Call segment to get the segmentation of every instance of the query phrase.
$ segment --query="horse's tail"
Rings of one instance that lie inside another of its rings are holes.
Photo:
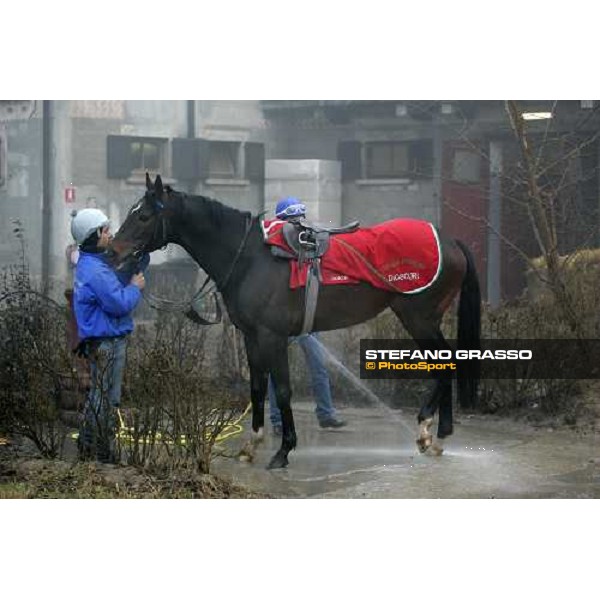
[[[467,264],[466,273],[462,283],[459,302],[458,315],[457,349],[466,350],[481,350],[481,295],[479,281],[472,253],[461,241],[455,240],[465,257]],[[457,375],[458,393],[458,398],[461,408],[471,408],[475,406],[477,398],[477,392],[480,375],[480,364],[478,360],[469,360],[467,361],[458,361]]]

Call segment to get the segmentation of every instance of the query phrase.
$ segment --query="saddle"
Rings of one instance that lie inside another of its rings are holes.
[[[305,307],[301,335],[312,331],[316,310],[320,285],[322,279],[320,266],[321,258],[328,250],[331,235],[354,232],[359,228],[359,221],[354,221],[342,227],[328,228],[310,224],[302,219],[294,219],[282,224],[282,235],[291,252],[289,252],[277,246],[271,246],[271,252],[275,256],[292,260],[297,260],[300,265],[308,263],[307,278],[304,299]]]
[[[285,223],[282,228],[282,236],[293,253],[287,253],[283,250],[276,247],[272,247],[273,253],[277,256],[285,258],[296,259],[301,263],[315,260],[322,257],[326,252],[329,247],[330,237],[332,235],[344,233],[351,233],[357,230],[359,226],[359,221],[354,221],[341,227],[336,227],[328,228],[310,224],[303,220],[293,220]]]

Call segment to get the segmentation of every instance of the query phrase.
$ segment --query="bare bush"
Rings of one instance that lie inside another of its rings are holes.
[[[12,435],[20,435],[32,441],[43,456],[54,457],[61,455],[67,431],[60,418],[61,408],[65,398],[66,390],[73,387],[73,363],[66,342],[67,310],[33,288],[25,255],[25,250],[21,228],[18,224],[14,231],[21,242],[21,262],[6,269],[0,275],[0,344],[2,351],[0,362],[0,430]]]
[[[129,346],[128,365],[126,372],[124,397],[126,436],[121,436],[121,449],[126,449],[129,463],[152,470],[167,471],[187,469],[208,473],[215,445],[245,408],[245,397],[237,393],[236,389],[222,381],[215,372],[207,368],[205,363],[207,329],[196,325],[179,314],[162,313],[153,326],[138,329]]]
[[[499,412],[510,413],[533,409],[542,416],[571,415],[578,410],[579,402],[587,386],[586,382],[570,379],[533,379],[527,369],[515,364],[511,379],[485,379],[481,381],[478,409],[484,412]],[[501,340],[572,339],[572,332],[553,294],[536,287],[534,292],[493,309],[486,305],[482,311],[482,339]],[[596,291],[600,283],[600,254],[588,252],[576,258],[563,257],[569,264],[564,276],[572,298],[572,310],[591,339],[597,338],[600,327],[600,317],[596,304]],[[411,339],[392,311],[386,311],[367,323],[330,334],[327,345],[331,346],[339,359],[349,371],[359,377],[360,339]],[[361,383],[391,407],[417,407],[432,390],[432,381],[427,379],[414,380],[399,378],[365,380]],[[344,373],[331,367],[330,373],[336,403],[345,400],[357,405],[371,404],[372,400],[359,388],[354,389]],[[294,351],[290,354],[294,389],[311,394],[306,382],[307,372],[301,352]],[[443,318],[442,330],[447,340],[455,340],[457,325],[456,311],[450,309]]]
[[[521,365],[509,363],[506,368],[513,368],[511,379],[482,379],[480,388],[479,408],[485,412],[504,412],[522,409],[534,408],[547,415],[552,415],[570,410],[573,403],[573,396],[578,395],[580,382],[572,379],[537,379],[530,376],[527,368]],[[570,332],[562,317],[562,312],[557,306],[553,297],[531,303],[524,297],[518,300],[505,304],[494,310],[487,308],[482,313],[482,336],[487,339],[527,340],[568,338]]]

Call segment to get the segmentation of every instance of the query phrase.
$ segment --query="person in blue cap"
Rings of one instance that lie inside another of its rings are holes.
[[[337,429],[345,426],[346,422],[338,418],[332,399],[329,375],[325,366],[324,353],[317,332],[306,334],[289,338],[290,342],[299,344],[305,356],[309,370],[316,405],[315,412],[320,427],[327,429]],[[288,197],[279,201],[276,206],[275,213],[277,218],[290,221],[303,218],[306,214],[306,206],[295,197]],[[269,377],[268,388],[269,408],[273,434],[278,436],[282,434],[282,425],[281,414],[277,406],[274,387],[271,377]]]
[[[107,252],[112,238],[108,217],[100,210],[95,208],[86,208],[76,213],[71,222],[71,232],[80,252],[75,269],[73,291],[73,305],[80,342],[78,352],[90,360],[90,389],[84,408],[78,443],[81,454],[85,457],[91,457],[94,453],[100,462],[115,462],[115,413],[120,404],[121,389],[126,353],[127,337],[133,330],[132,312],[141,300],[145,282],[143,271],[149,263],[149,255],[144,255],[132,273],[117,273],[110,264]]]

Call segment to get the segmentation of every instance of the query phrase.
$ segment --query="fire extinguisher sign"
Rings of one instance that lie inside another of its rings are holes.
[[[76,198],[76,196],[75,192],[76,188],[71,186],[69,187],[65,187],[64,197],[66,203],[74,203]]]

